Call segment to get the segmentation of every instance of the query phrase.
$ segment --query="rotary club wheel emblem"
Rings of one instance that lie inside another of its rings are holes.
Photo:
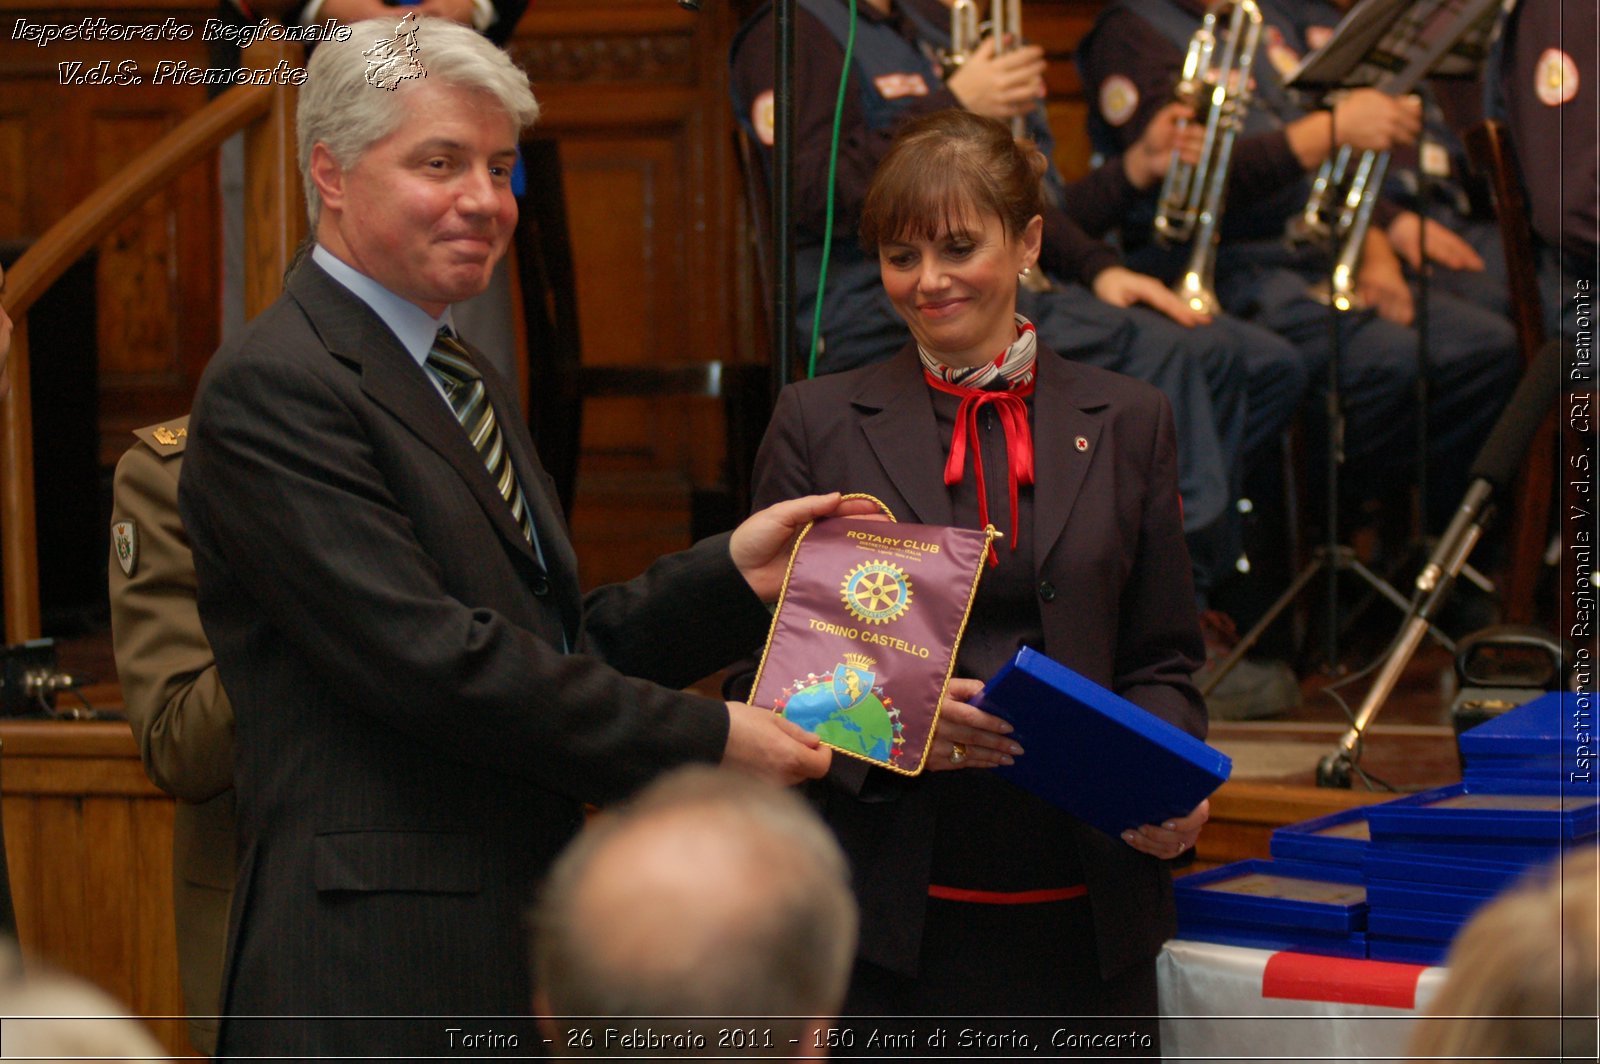
[[[842,600],[847,610],[860,621],[872,624],[884,624],[898,619],[909,609],[912,593],[911,582],[901,567],[885,562],[873,561],[860,564],[850,571],[842,585]]]

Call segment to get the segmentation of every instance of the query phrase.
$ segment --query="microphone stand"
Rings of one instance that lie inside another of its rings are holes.
[[[795,296],[795,265],[794,244],[790,221],[792,212],[793,182],[795,18],[795,0],[774,0],[775,68],[772,212],[773,348],[770,364],[770,388],[773,403],[790,378]]]
[[[1316,770],[1318,786],[1349,787],[1363,735],[1394,687],[1448,596],[1494,513],[1493,498],[1508,491],[1518,475],[1518,466],[1560,389],[1561,354],[1559,341],[1550,343],[1532,363],[1474,462],[1471,483],[1453,518],[1415,582],[1414,609],[1408,608],[1407,616],[1381,670],[1335,751],[1321,759]]]

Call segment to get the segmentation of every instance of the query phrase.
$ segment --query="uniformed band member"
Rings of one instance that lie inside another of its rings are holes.
[[[178,481],[188,434],[187,416],[135,431],[137,441],[118,462],[114,481],[109,576],[113,645],[127,712],[150,780],[178,799],[174,822],[173,885],[180,974],[192,1046],[208,1056],[215,1050],[221,974],[234,876],[233,710],[217,674],[214,656],[198,616],[194,562],[177,509]]]
[[[1328,308],[1308,294],[1309,286],[1326,279],[1330,267],[1325,248],[1285,243],[1285,228],[1309,195],[1309,175],[1339,143],[1379,151],[1415,141],[1421,126],[1420,107],[1372,90],[1354,90],[1330,111],[1305,109],[1283,88],[1282,71],[1307,51],[1306,26],[1288,13],[1294,4],[1262,3],[1267,23],[1254,73],[1255,95],[1235,148],[1217,265],[1217,291],[1223,306],[1293,341],[1305,360],[1314,393],[1324,390],[1332,349]],[[1411,463],[1415,450],[1419,357],[1413,289],[1406,283],[1394,245],[1385,228],[1399,213],[1385,210],[1366,239],[1358,288],[1372,309],[1343,314],[1339,321],[1341,402],[1347,418],[1344,442],[1352,483],[1376,495]],[[1436,528],[1448,518],[1466,485],[1467,466],[1507,397],[1519,369],[1511,326],[1503,317],[1437,289],[1430,294],[1429,342],[1424,370],[1428,386],[1429,522]],[[1100,150],[1118,150],[1137,141],[1146,125],[1173,93],[1189,40],[1206,10],[1200,0],[1116,1],[1103,12],[1078,52],[1086,93],[1097,105],[1090,129]],[[1184,251],[1148,246],[1129,260],[1166,277],[1180,270]],[[1149,216],[1131,215],[1123,231],[1129,245],[1149,240]]]
[[[1180,488],[1196,586],[1203,598],[1232,571],[1241,551],[1236,507],[1247,463],[1278,438],[1306,391],[1306,370],[1290,345],[1271,333],[1226,316],[1202,321],[1160,282],[1122,267],[1118,253],[1098,239],[1156,187],[1171,155],[1171,127],[1132,143],[1084,179],[1067,186],[1052,165],[1045,176],[1049,193],[1040,266],[1053,285],[1051,292],[1021,291],[1018,310],[1034,323],[1042,343],[1069,359],[1116,370],[1157,385],[1173,404],[1180,444]],[[1050,158],[1054,142],[1040,102],[1044,61],[1035,45],[995,56],[989,40],[946,77],[938,60],[950,49],[949,10],[938,0],[869,0],[858,7],[851,75],[841,122],[833,238],[824,305],[819,373],[847,369],[891,358],[910,335],[883,295],[876,259],[859,248],[854,235],[868,184],[896,129],[908,119],[955,106],[993,117],[1025,116],[1028,134]],[[801,0],[796,15],[795,225],[798,334],[809,344],[826,217],[828,153],[850,11],[840,0]],[[733,48],[733,99],[737,117],[758,146],[772,145],[773,62],[771,13],[763,10],[740,31]],[[1291,674],[1279,669],[1275,676],[1240,677],[1236,682],[1260,692],[1271,683],[1273,709],[1285,709],[1297,697]]]
[[[1597,207],[1600,113],[1600,41],[1595,4],[1579,0],[1520,0],[1505,17],[1494,65],[1489,110],[1507,121],[1530,211],[1545,304],[1547,332],[1574,340],[1582,329],[1590,353],[1594,346],[1595,300],[1600,222]]]

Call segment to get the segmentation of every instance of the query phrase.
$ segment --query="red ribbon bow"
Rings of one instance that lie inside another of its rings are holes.
[[[982,406],[993,405],[1004,432],[1009,465],[1008,480],[1011,526],[1010,551],[1016,551],[1018,538],[1018,486],[1034,484],[1034,455],[1025,397],[1033,393],[1033,379],[1009,391],[991,391],[952,384],[925,370],[925,377],[932,388],[963,399],[956,415],[950,450],[944,473],[944,484],[952,486],[963,481],[969,434],[973,442],[972,450],[979,504],[979,520],[985,527],[990,524],[981,449],[977,444],[977,417]],[[998,554],[990,547],[990,565],[998,566]]]

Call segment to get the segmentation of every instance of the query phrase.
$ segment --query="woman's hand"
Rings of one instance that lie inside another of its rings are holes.
[[[1209,799],[1203,801],[1185,817],[1167,821],[1160,826],[1149,824],[1123,832],[1122,839],[1139,851],[1161,859],[1172,859],[1194,846],[1202,827],[1209,817]]]
[[[941,708],[927,767],[931,771],[973,768],[988,768],[1013,763],[1013,758],[1023,753],[1022,747],[1007,736],[1014,730],[1010,724],[969,704],[967,700],[975,697],[982,689],[982,682],[973,679],[951,678]]]
[[[1144,303],[1182,325],[1188,327],[1210,323],[1211,316],[1192,308],[1155,277],[1138,273],[1121,266],[1112,266],[1103,270],[1093,278],[1092,287],[1094,294],[1103,301],[1115,306],[1128,307],[1136,303]]]

